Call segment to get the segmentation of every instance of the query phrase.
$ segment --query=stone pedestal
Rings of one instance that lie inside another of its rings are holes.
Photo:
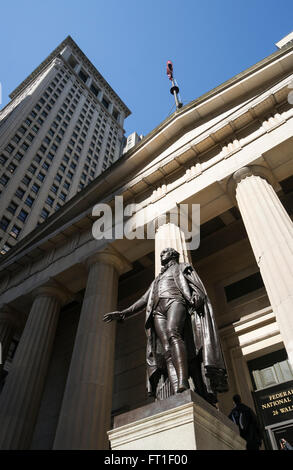
[[[114,421],[114,429],[108,432],[112,450],[245,450],[246,444],[239,434],[237,426],[228,418],[190,389],[180,394],[174,395],[163,401],[158,401],[151,404],[123,414],[116,417]]]

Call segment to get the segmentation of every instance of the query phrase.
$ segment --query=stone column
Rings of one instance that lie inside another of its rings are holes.
[[[35,293],[35,298],[23,332],[9,373],[0,398],[0,449],[28,449],[38,411],[50,356],[61,304],[64,299],[64,293],[52,285],[48,285],[37,289]]]
[[[184,233],[178,226],[171,222],[158,226],[155,236],[155,273],[156,277],[159,274],[161,269],[160,256],[161,251],[166,248],[174,248],[179,252],[180,256],[179,262],[190,262],[189,253],[187,250],[186,245],[185,237]]]
[[[242,168],[234,173],[233,178],[236,188],[236,198],[251,245],[265,285],[283,340],[290,361],[293,367],[293,243],[293,224],[288,214],[281,203],[269,180],[270,175],[265,173],[266,169],[258,166]]]
[[[2,369],[6,360],[9,348],[15,331],[19,325],[18,313],[13,310],[9,305],[6,304],[0,307],[0,375],[2,370]]]
[[[54,449],[95,449],[99,450],[108,449],[108,443],[107,432],[111,426],[112,393],[114,369],[115,340],[116,322],[108,324],[103,322],[103,314],[115,310],[117,305],[118,278],[125,264],[119,254],[113,251],[107,250],[96,254],[86,262],[89,274],[77,332],[61,410],[54,443]]]

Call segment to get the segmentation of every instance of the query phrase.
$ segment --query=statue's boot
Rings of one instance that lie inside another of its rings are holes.
[[[169,381],[170,381],[173,392],[174,393],[176,393],[178,386],[178,382],[177,375],[173,362],[171,352],[170,350],[169,350],[165,352],[165,356],[166,366],[168,374]]]
[[[188,380],[188,367],[186,350],[185,345],[183,340],[178,338],[171,338],[170,342],[171,348],[172,360],[175,367],[178,379],[177,393],[180,393],[190,388]]]

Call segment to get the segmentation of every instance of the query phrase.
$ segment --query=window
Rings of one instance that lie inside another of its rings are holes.
[[[72,67],[73,70],[77,64],[77,62],[73,55],[71,54],[68,60],[68,64]]]
[[[12,200],[7,208],[7,212],[8,211],[13,214],[15,214],[16,211],[18,207],[18,205],[14,202]]]
[[[6,186],[9,181],[9,177],[8,176],[4,174],[5,175],[2,175],[0,179],[0,183],[4,186]]]
[[[64,202],[66,199],[67,195],[63,192],[61,192],[59,196],[61,200],[62,199]]]
[[[32,142],[35,136],[31,133],[29,133],[26,138],[31,142]]]
[[[28,215],[28,214],[29,213],[24,210],[22,208],[18,216],[18,219],[22,221],[23,222],[25,222],[26,219]]]
[[[13,147],[11,144],[7,144],[9,145],[4,149],[9,153],[12,153],[14,149],[14,145]]]
[[[33,203],[34,203],[34,199],[30,196],[29,195],[25,201],[25,204],[30,207],[32,207]]]
[[[27,129],[23,126],[21,126],[18,130],[18,132],[22,133],[20,134],[25,134],[26,130]]]
[[[15,194],[19,199],[22,199],[25,193],[25,192],[22,188],[18,188]]]
[[[42,157],[41,156],[37,154],[34,159],[35,162],[36,160],[37,164],[38,162],[39,164],[42,159]]]
[[[1,164],[5,164],[7,161],[8,160],[7,157],[2,154],[0,157],[0,162]]]
[[[118,121],[119,117],[119,112],[114,108],[113,112],[113,116],[116,121]]]
[[[45,178],[45,174],[44,174],[40,172],[37,177],[39,180],[43,182]]]
[[[29,172],[33,174],[35,174],[35,173],[37,169],[34,165],[30,165],[30,167],[28,169]]]
[[[8,226],[10,222],[10,221],[7,217],[3,216],[0,222],[0,228],[4,231],[6,231]]]
[[[10,233],[10,235],[14,238],[18,238],[20,231],[21,233],[21,228],[16,225],[14,225],[11,230]]]
[[[52,207],[54,202],[54,200],[49,194],[46,201],[46,203]]]
[[[8,243],[6,242],[3,246],[2,251],[1,249],[0,253],[3,255],[10,250],[12,246]]]
[[[53,184],[50,189],[51,189],[52,192],[57,193],[58,191],[58,187],[54,184]]]
[[[98,97],[99,91],[100,91],[98,87],[93,84],[91,84],[90,89],[96,97],[97,95]]]
[[[27,186],[29,185],[32,180],[27,175],[26,174],[22,180],[23,183]]]
[[[47,209],[43,208],[41,213],[41,217],[45,219],[49,216],[49,211]]]
[[[24,143],[21,145],[21,147],[25,152],[29,147],[29,146],[26,142],[22,142]]]
[[[103,96],[102,103],[106,109],[108,109],[110,104],[110,102],[104,97]]]
[[[88,78],[88,75],[82,70],[80,70],[79,74],[78,74],[81,79],[85,84]]]
[[[22,139],[16,134],[13,138],[12,140],[16,143],[17,143]]]
[[[40,188],[40,186],[35,183],[34,183],[31,188],[33,192],[38,193],[38,192]]]

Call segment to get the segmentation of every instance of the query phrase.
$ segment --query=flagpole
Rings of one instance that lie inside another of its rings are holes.
[[[173,77],[172,80],[172,86],[170,90],[171,94],[175,95],[174,96],[176,107],[176,109],[178,109],[182,107],[182,103],[180,102],[178,98],[179,88],[175,83],[175,81]]]

